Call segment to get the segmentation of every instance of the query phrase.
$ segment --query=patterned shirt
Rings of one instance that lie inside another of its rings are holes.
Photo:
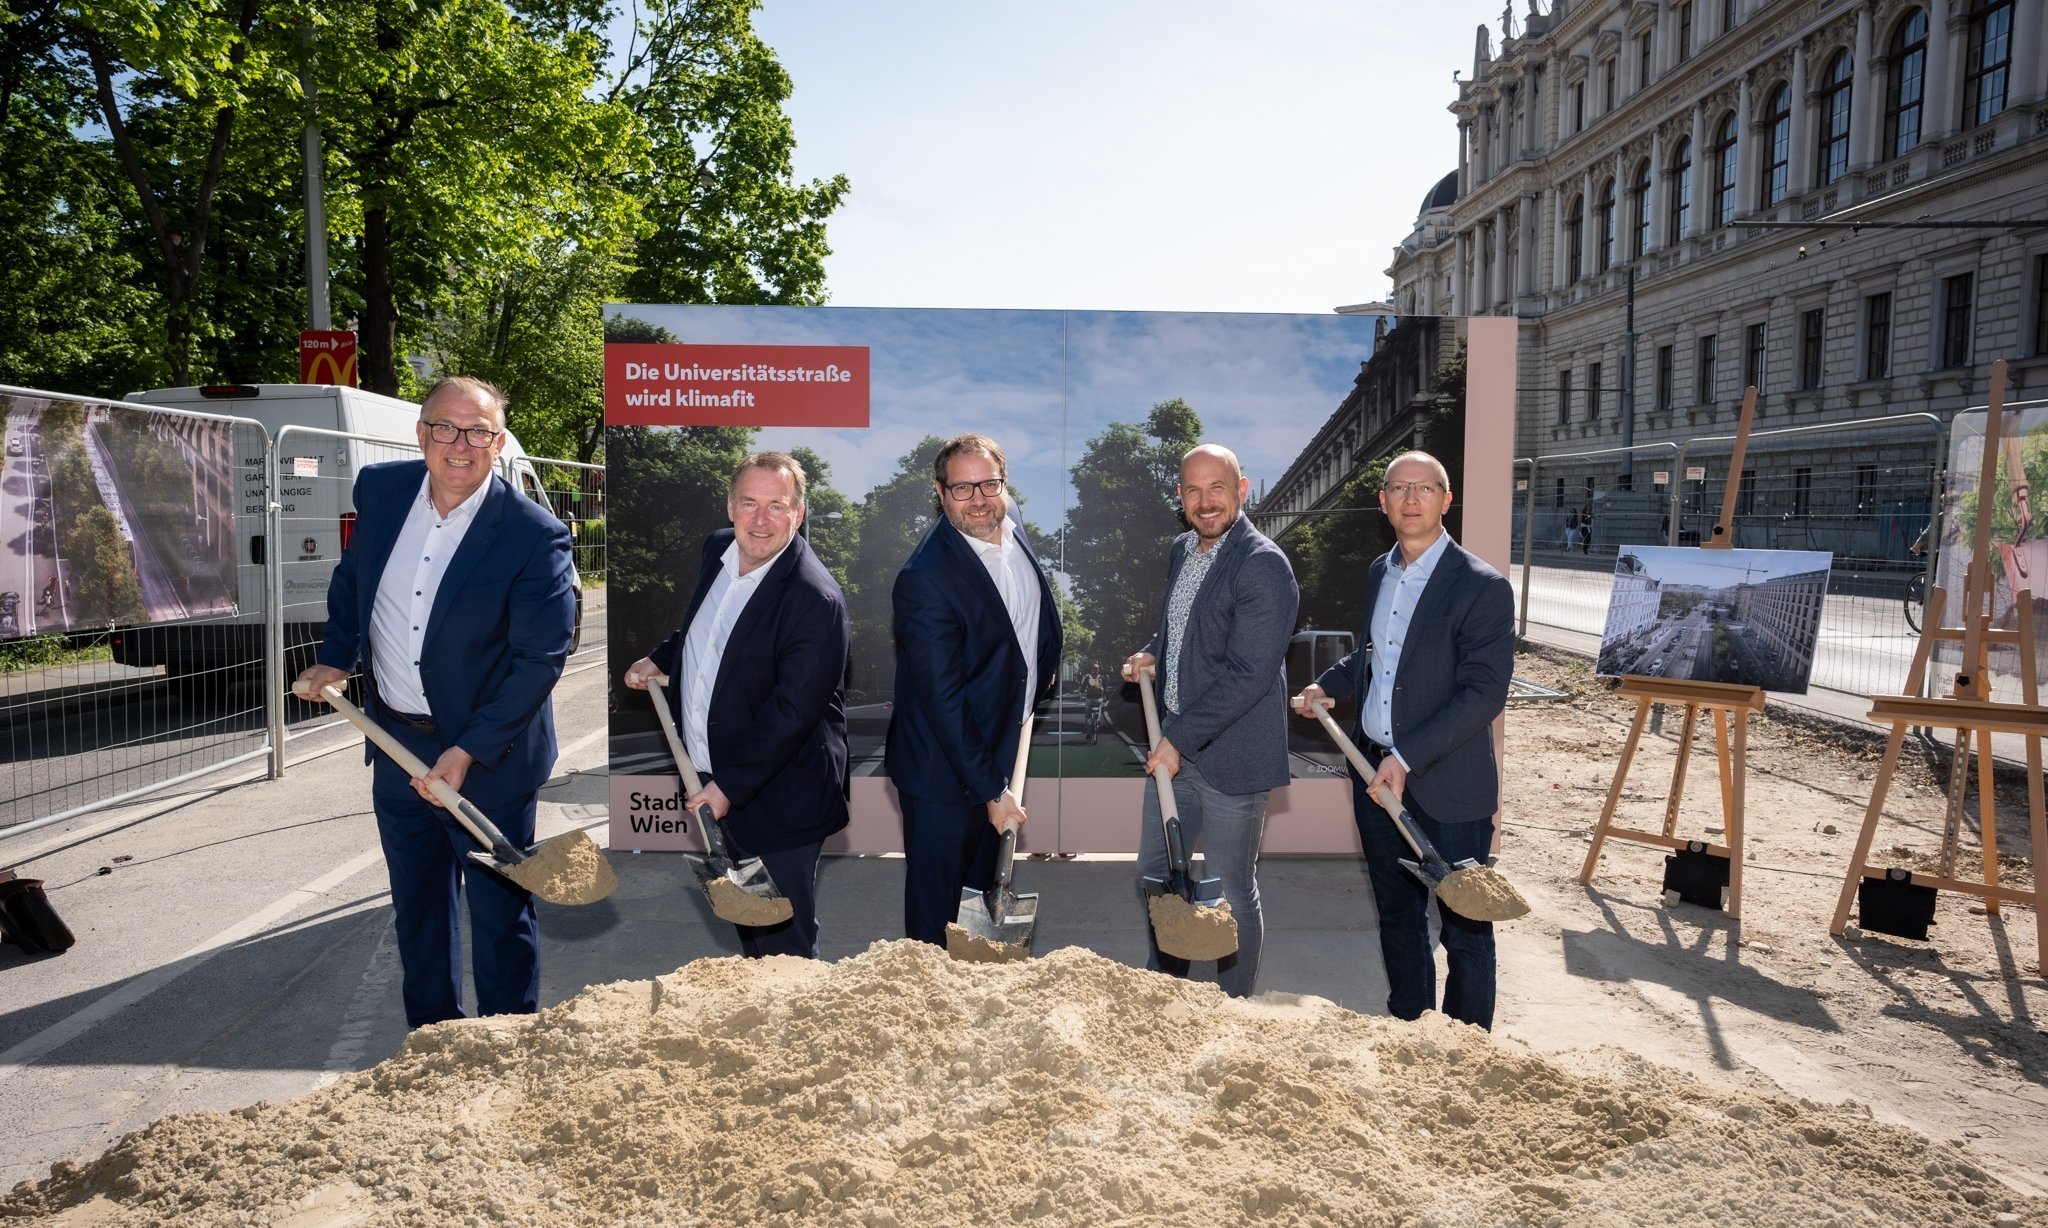
[[[1183,549],[1185,559],[1168,600],[1166,637],[1163,647],[1163,702],[1168,711],[1177,715],[1181,712],[1181,699],[1179,661],[1184,634],[1195,596],[1222,547],[1243,520],[1241,514],[1207,551],[1198,549],[1199,534],[1190,534]]]

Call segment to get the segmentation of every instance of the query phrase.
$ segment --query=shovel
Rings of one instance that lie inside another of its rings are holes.
[[[1035,893],[1019,894],[1012,889],[1012,867],[1019,826],[1013,821],[1003,828],[998,849],[994,884],[985,892],[963,888],[957,920],[946,928],[947,950],[953,958],[971,962],[1007,962],[1028,959],[1034,934],[1039,896]],[[1024,720],[1009,791],[1022,803],[1030,742],[1035,718],[1028,713]]]
[[[618,885],[612,869],[586,833],[579,830],[552,837],[528,851],[517,850],[483,812],[439,778],[430,782],[429,791],[488,852],[473,849],[468,857],[550,904],[573,905],[592,904],[609,896]],[[320,689],[322,696],[414,778],[425,778],[431,769],[386,730],[369,718],[331,684]]]
[[[1238,951],[1237,926],[1219,878],[1193,879],[1190,856],[1178,818],[1170,773],[1162,766],[1153,773],[1160,807],[1168,864],[1167,879],[1143,878],[1142,883],[1158,949],[1180,959],[1201,961],[1222,959]],[[1160,724],[1150,678],[1156,671],[1148,668],[1138,681],[1150,747],[1156,750],[1161,740]]]
[[[793,918],[793,907],[775,885],[759,857],[734,863],[720,824],[707,804],[697,811],[706,852],[683,854],[705,890],[714,915],[733,924],[757,927],[774,926]],[[648,679],[648,687],[664,734],[679,769],[686,798],[702,789],[702,782],[679,737],[662,688],[668,678],[658,675]]]
[[[1504,876],[1470,858],[1448,864],[1392,790],[1382,785],[1372,796],[1387,813],[1417,858],[1398,863],[1424,884],[1447,907],[1464,916],[1479,921],[1504,921],[1523,916],[1530,910],[1527,902]],[[1371,781],[1376,771],[1332,717],[1328,699],[1314,704],[1314,715],[1363,781]]]

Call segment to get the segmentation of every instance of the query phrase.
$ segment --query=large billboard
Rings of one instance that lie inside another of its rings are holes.
[[[110,406],[0,391],[0,417],[5,423],[4,464],[0,464],[0,639],[184,619],[232,612],[236,607],[233,430],[228,422],[131,406]]]
[[[613,847],[651,849],[696,847],[660,803],[674,799],[674,771],[646,695],[618,683],[626,667],[674,632],[694,583],[703,536],[725,525],[724,494],[733,463],[750,450],[793,451],[809,469],[808,540],[846,592],[854,631],[848,695],[854,824],[827,849],[869,852],[900,848],[899,816],[882,764],[895,680],[890,590],[899,567],[936,515],[930,464],[944,439],[969,430],[993,437],[1006,451],[1011,497],[1060,603],[1066,646],[1056,695],[1037,710],[1024,852],[1102,852],[1134,850],[1146,735],[1135,692],[1112,684],[1106,705],[1093,707],[1084,678],[1144,647],[1160,615],[1169,544],[1184,528],[1174,493],[1179,455],[1199,441],[1231,447],[1252,483],[1246,513],[1289,552],[1305,595],[1290,662],[1302,674],[1347,649],[1363,613],[1360,562],[1392,544],[1374,500],[1342,479],[1376,455],[1396,453],[1424,436],[1462,458],[1468,382],[1497,386],[1485,435],[1501,442],[1496,485],[1507,488],[1514,356],[1512,322],[1473,343],[1468,381],[1465,321],[1396,321],[1369,316],[615,305],[607,308],[607,447]],[[1290,747],[1296,786],[1276,792],[1269,808],[1268,851],[1355,850],[1340,762],[1312,722],[1296,721]],[[1328,474],[1330,488],[1311,508],[1264,498],[1270,487],[1300,488],[1302,473]],[[1375,352],[1426,334],[1431,344],[1375,377]],[[1507,499],[1488,511],[1506,540]]]

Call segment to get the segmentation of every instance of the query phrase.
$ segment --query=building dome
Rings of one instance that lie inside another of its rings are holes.
[[[1434,210],[1448,208],[1458,199],[1458,172],[1454,169],[1440,180],[1425,197],[1419,212],[1419,217],[1427,214]]]

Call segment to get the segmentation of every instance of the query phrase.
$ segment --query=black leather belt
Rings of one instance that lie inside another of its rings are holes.
[[[1391,754],[1391,749],[1368,738],[1363,741],[1361,748],[1366,756],[1374,760],[1381,760]]]
[[[420,715],[405,713],[386,707],[381,710],[384,715],[395,722],[406,726],[419,733],[432,734],[438,732],[437,722],[429,715]]]

